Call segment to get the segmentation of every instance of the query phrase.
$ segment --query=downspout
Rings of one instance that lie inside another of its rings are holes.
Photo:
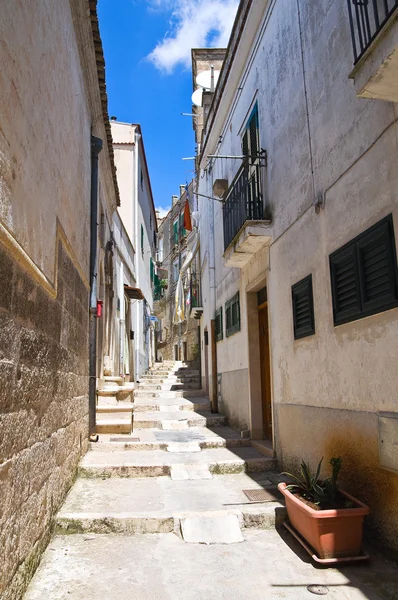
[[[139,141],[141,137],[140,133],[135,132],[134,157],[134,208],[135,246],[137,259],[136,268],[136,286],[140,288],[140,262],[139,253],[141,253],[139,224],[138,219],[138,177]],[[137,381],[139,377],[140,359],[141,321],[140,314],[141,310],[141,306],[140,302],[136,302],[136,322],[135,324],[136,330],[134,335],[135,339],[135,381]]]
[[[119,353],[119,374],[122,378],[125,375],[124,370],[124,358],[125,330],[125,307],[124,284],[124,265],[122,260],[120,264],[119,296],[119,337],[120,342]]]
[[[97,254],[98,200],[98,158],[103,146],[102,140],[94,136],[91,136],[91,191],[90,214],[90,297],[89,320],[89,435],[91,441],[97,441],[98,437],[96,430],[96,407],[97,351],[97,319],[96,315],[97,311]]]

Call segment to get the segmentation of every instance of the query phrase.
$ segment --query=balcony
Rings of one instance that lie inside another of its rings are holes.
[[[398,0],[347,0],[350,26],[354,57],[354,68],[350,75],[353,80],[357,95],[364,98],[372,98],[394,102],[398,102]]]
[[[223,208],[224,246],[224,261],[226,265],[240,268],[249,262],[253,255],[270,242],[269,227],[270,221],[264,219],[263,197],[261,191],[261,184],[260,163],[250,165],[246,161],[238,172],[227,193]]]

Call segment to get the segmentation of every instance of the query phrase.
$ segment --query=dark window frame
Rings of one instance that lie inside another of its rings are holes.
[[[315,319],[313,295],[312,273],[294,284],[291,289],[292,293],[293,322],[294,338],[295,340],[310,336],[315,334]],[[309,311],[309,321],[306,325],[299,327],[297,320],[297,304],[298,300],[302,301],[303,297],[307,299],[307,304]]]
[[[216,342],[222,341],[223,339],[223,311],[222,306],[215,311],[215,336]]]
[[[236,294],[225,303],[225,310],[226,332],[226,337],[229,337],[236,333],[240,331],[240,303],[239,290]]]
[[[392,215],[390,214],[382,219],[335,251],[329,257],[334,326],[340,325],[354,321],[398,307],[398,280],[396,247]],[[366,284],[365,259],[366,250],[371,250],[371,245],[378,239],[382,239],[386,246],[387,261],[385,266],[388,270],[388,280],[391,292],[383,298],[369,299],[369,292],[371,288]],[[339,311],[338,300],[337,280],[336,276],[338,268],[343,264],[344,260],[348,263],[351,253],[351,266],[355,274],[356,304],[349,309]]]

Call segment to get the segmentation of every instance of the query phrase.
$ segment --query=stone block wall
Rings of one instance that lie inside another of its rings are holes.
[[[20,267],[20,257],[9,252],[0,244],[0,409],[0,597],[4,600],[20,599],[34,571],[51,534],[51,521],[73,481],[79,459],[87,448],[88,428],[88,290],[64,245],[59,240],[57,259],[58,264],[55,299],[38,283],[29,271]]]

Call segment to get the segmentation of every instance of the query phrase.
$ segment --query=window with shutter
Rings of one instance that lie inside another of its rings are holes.
[[[220,307],[215,313],[215,332],[216,342],[221,341],[223,338],[223,324],[222,311],[222,307]]]
[[[240,311],[239,292],[237,292],[234,297],[229,300],[225,305],[226,325],[226,337],[228,337],[239,331],[240,331]]]
[[[312,275],[308,276],[292,286],[293,323],[294,327],[294,338],[298,339],[315,334],[315,327],[312,284]]]
[[[333,302],[334,324],[337,325],[371,315],[398,306],[397,269],[395,241],[392,216],[389,215],[341,248],[330,255],[331,282]]]

